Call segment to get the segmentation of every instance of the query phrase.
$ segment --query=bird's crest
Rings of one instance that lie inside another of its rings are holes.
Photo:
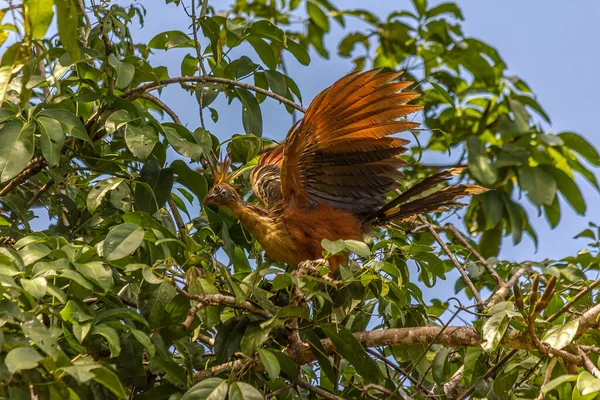
[[[246,170],[245,168],[240,168],[230,173],[230,169],[232,162],[231,158],[228,156],[223,156],[219,158],[212,152],[208,158],[208,165],[214,181],[214,185],[226,183],[226,184],[230,184],[234,180]]]

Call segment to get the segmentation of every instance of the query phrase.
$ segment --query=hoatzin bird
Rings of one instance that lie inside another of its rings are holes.
[[[428,194],[424,193],[463,170],[457,168],[436,173],[387,202],[386,194],[398,186],[397,181],[405,175],[397,169],[407,163],[399,155],[406,151],[405,145],[410,142],[390,135],[415,128],[420,124],[402,119],[423,106],[405,104],[419,96],[416,92],[402,92],[413,82],[395,81],[402,73],[380,73],[379,69],[345,76],[316,96],[306,111],[304,117],[292,126],[283,144],[261,156],[250,177],[252,190],[263,206],[246,203],[230,184],[235,175],[228,173],[230,161],[219,163],[214,156],[211,165],[215,183],[203,203],[230,208],[233,213],[258,241],[271,258],[295,266],[302,261],[320,259],[323,255],[322,240],[354,239],[362,240],[364,234],[374,227],[422,213],[442,210],[457,205],[456,199],[486,191],[480,186],[462,184],[448,187]],[[335,273],[344,259],[338,255],[329,259],[331,272]]]

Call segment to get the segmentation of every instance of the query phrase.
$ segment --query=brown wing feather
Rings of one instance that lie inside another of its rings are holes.
[[[379,73],[379,69],[366,72],[347,75],[319,94],[310,105],[303,119],[289,133],[283,148],[283,159],[281,165],[281,193],[286,204],[311,207],[325,200],[334,207],[349,210],[361,218],[371,215],[385,204],[385,193],[394,188],[397,180],[403,176],[397,169],[406,163],[397,156],[406,151],[406,140],[389,136],[416,127],[420,124],[400,119],[423,107],[404,104],[418,97],[418,93],[400,91],[410,86],[411,82],[391,82],[402,73]]]
[[[257,167],[253,168],[250,178],[251,185],[254,193],[266,207],[272,206],[282,200],[280,172],[282,162],[283,150],[283,146],[279,146],[269,153],[264,154],[259,158]]]

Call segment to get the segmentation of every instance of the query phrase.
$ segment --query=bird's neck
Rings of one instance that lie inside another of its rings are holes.
[[[260,240],[261,232],[272,223],[272,219],[269,215],[268,211],[264,208],[253,204],[248,204],[243,201],[237,201],[231,208],[233,213],[248,230],[258,239]]]

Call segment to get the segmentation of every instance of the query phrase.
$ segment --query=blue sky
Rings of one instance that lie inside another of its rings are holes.
[[[465,17],[463,28],[466,35],[478,38],[497,48],[511,71],[527,81],[552,119],[551,132],[576,131],[600,148],[600,136],[596,122],[599,104],[597,94],[600,90],[600,76],[597,72],[600,56],[597,40],[600,36],[600,26],[596,23],[600,15],[600,3],[595,0],[530,0],[490,0],[486,1],[458,0]],[[537,254],[531,240],[525,238],[519,246],[513,246],[510,240],[504,242],[501,257],[513,260],[560,258],[574,253],[585,246],[585,241],[576,241],[571,238],[586,227],[588,221],[600,222],[599,195],[586,181],[578,179],[589,207],[586,216],[577,216],[564,200],[561,205],[563,213],[560,225],[552,231],[543,217],[538,217],[537,212],[526,199],[522,201],[541,240]],[[305,68],[290,57],[286,59],[289,74],[301,88],[305,107],[318,92],[352,69],[350,61],[337,57],[335,51],[331,51],[331,60],[324,60],[315,54],[311,54],[313,62]],[[188,26],[187,17],[180,8],[157,1],[146,4],[148,12],[146,26],[134,35],[141,41],[147,41],[158,32],[176,29],[185,31]],[[263,104],[264,135],[279,140],[283,139],[292,121],[285,109],[274,101],[268,100]],[[194,99],[175,87],[164,89],[162,96],[176,111],[189,128],[199,127],[198,106]],[[242,133],[239,105],[235,102],[229,107],[222,99],[216,103],[220,116],[219,123],[208,125],[211,132],[223,140],[235,133]],[[368,9],[383,17],[392,11],[411,8],[410,0],[396,1],[376,0],[368,3]],[[179,75],[179,62],[185,50],[172,50],[168,52],[156,51],[153,62],[168,66],[172,76]],[[327,48],[334,49],[345,33],[333,23],[334,30],[326,37]],[[339,8],[364,8],[364,0],[332,0]],[[225,10],[232,1],[209,1],[218,10]],[[348,19],[347,29],[360,29],[360,25],[354,20]],[[444,162],[444,156],[437,156],[435,162]]]

